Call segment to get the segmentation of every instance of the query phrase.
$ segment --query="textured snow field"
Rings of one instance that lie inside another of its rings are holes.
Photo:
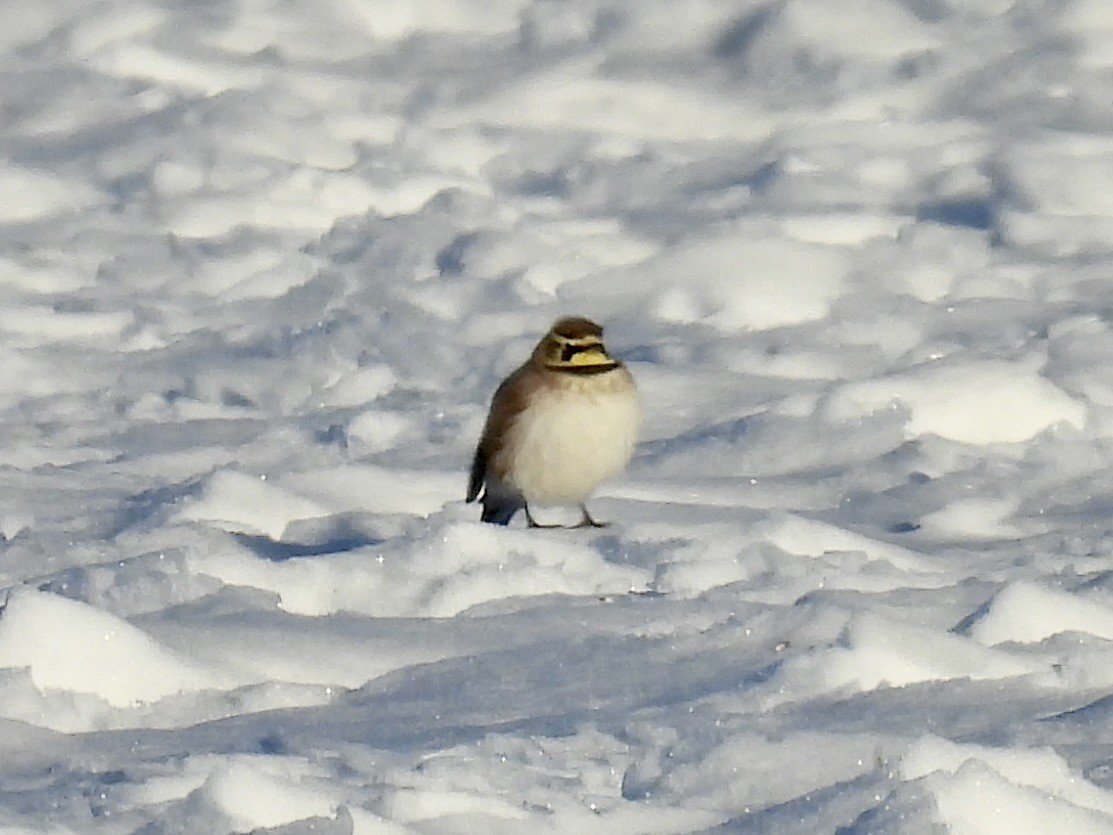
[[[674,833],[1027,835],[1113,833],[1113,6],[1105,0],[238,0],[230,3],[40,2],[0,8],[0,835],[35,833],[483,833]],[[638,378],[647,417],[632,467],[590,503],[603,531],[487,527],[461,497],[490,394],[558,314],[591,315]]]

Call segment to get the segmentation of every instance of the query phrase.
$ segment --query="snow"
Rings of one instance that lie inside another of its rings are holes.
[[[727,332],[749,329],[760,330],[796,324],[823,318],[829,314],[831,303],[842,294],[842,282],[851,265],[843,250],[787,239],[764,238],[748,240],[744,230],[733,230],[718,238],[676,248],[661,258],[635,268],[642,282],[653,281],[657,275],[667,288],[658,300],[653,313],[661,320],[684,323],[706,322]],[[686,277],[682,283],[677,281],[678,274]]]
[[[888,378],[875,379],[844,387],[835,394],[829,406],[833,419],[846,420],[883,409],[891,403],[908,407],[910,415],[905,429],[910,436],[933,433],[945,438],[971,444],[1013,443],[1028,440],[1047,428],[1063,424],[1083,429],[1088,414],[1085,404],[1075,400],[1041,376],[1035,364],[1027,358],[1019,362],[988,360],[950,364],[937,361]],[[1023,410],[1002,409],[1000,405],[1010,403],[1031,404]]]
[[[1113,476],[1113,294],[1109,270],[1113,232],[1113,14],[1105,1],[649,0],[470,0],[76,4],[48,1],[0,13],[0,607],[0,833],[754,833],[1113,833]],[[462,492],[492,391],[560,314],[596,318],[638,382],[644,424],[630,467],[588,501],[601,531],[485,526]]]
[[[141,702],[154,702],[173,694],[218,686],[219,678],[185,659],[177,658],[126,621],[94,607],[53,594],[18,589],[9,597],[0,626],[0,663],[4,668],[27,669],[36,687],[43,691],[61,690],[99,695],[115,707],[125,707]]]
[[[990,646],[1009,641],[1025,643],[1039,642],[1058,633],[1075,631],[1091,634],[1106,640],[1113,640],[1113,605],[1057,589],[1042,587],[1030,581],[1016,581],[1007,585],[990,600],[987,609],[971,626],[970,633],[977,641]]]
[[[1051,749],[1015,751],[994,749],[976,745],[960,745],[929,736],[919,740],[902,760],[901,770],[906,779],[925,779],[947,829],[954,833],[1039,832],[1050,819],[1072,832],[1099,833],[1108,832],[1109,816],[1113,814],[1113,793],[1074,778],[1068,763]]]

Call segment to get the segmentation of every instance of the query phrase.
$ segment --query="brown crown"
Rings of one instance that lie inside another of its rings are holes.
[[[569,340],[577,340],[589,337],[602,337],[603,328],[591,320],[581,317],[566,317],[558,320],[551,328],[551,333]]]

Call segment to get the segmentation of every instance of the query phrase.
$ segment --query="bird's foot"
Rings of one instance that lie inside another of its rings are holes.
[[[588,527],[595,528],[603,528],[608,527],[610,523],[597,521],[589,513],[585,505],[581,505],[582,517],[580,522],[574,527],[579,528],[584,528]]]

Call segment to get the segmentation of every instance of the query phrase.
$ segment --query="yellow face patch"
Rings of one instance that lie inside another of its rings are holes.
[[[600,374],[619,367],[619,363],[608,355],[601,339],[595,334],[586,334],[581,336],[571,337],[555,332],[550,332],[538,346],[536,356],[546,368],[564,373],[586,375]]]
[[[567,360],[567,364],[575,366],[587,366],[605,364],[611,364],[613,361],[606,353],[602,345],[595,345],[575,353]]]

